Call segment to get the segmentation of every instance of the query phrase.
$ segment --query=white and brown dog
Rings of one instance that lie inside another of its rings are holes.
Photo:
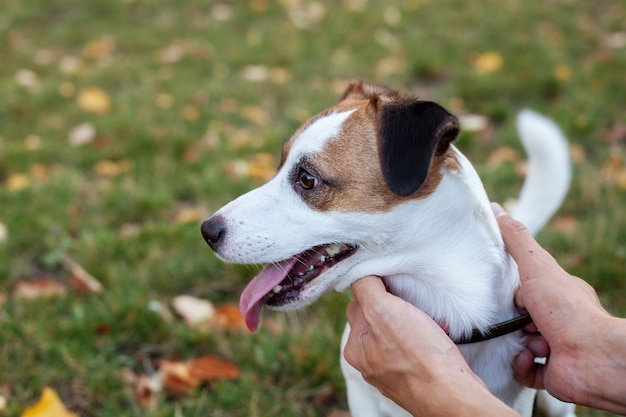
[[[506,251],[484,187],[470,162],[450,143],[459,135],[459,120],[438,104],[404,96],[388,88],[353,81],[335,106],[311,118],[284,144],[281,163],[276,176],[267,183],[229,203],[201,225],[203,237],[222,260],[235,263],[268,264],[242,293],[240,307],[250,330],[257,329],[262,309],[295,310],[309,305],[329,290],[345,291],[357,279],[371,274],[382,276],[389,291],[419,307],[439,323],[445,323],[453,340],[469,340],[472,334],[484,335],[518,315],[512,299],[519,282],[517,267]],[[569,187],[570,165],[566,140],[553,122],[526,110],[519,117],[520,133],[529,154],[529,171],[514,215],[536,232],[558,208]],[[458,345],[473,371],[482,378],[493,393],[524,416],[531,416],[535,391],[523,387],[513,378],[511,361],[522,348],[523,334],[519,330],[492,340]],[[362,380],[360,373],[342,359],[353,417],[409,415]],[[552,416],[573,416],[573,407],[549,399]]]

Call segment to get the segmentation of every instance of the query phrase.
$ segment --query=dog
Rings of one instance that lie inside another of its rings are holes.
[[[367,275],[382,276],[388,291],[414,304],[446,327],[452,340],[471,340],[472,335],[488,335],[498,324],[519,316],[512,299],[520,281],[517,268],[505,248],[483,184],[469,161],[452,143],[461,132],[458,119],[437,103],[417,99],[387,87],[354,80],[334,106],[309,119],[284,144],[278,172],[270,181],[230,202],[201,224],[202,236],[221,260],[232,263],[267,264],[242,292],[240,304],[242,314],[251,332],[258,327],[262,309],[293,310],[308,306],[329,290],[346,291],[355,280]],[[518,118],[521,137],[529,154],[528,171],[514,215],[536,233],[560,206],[570,184],[570,164],[567,143],[556,124],[527,109]],[[523,386],[512,377],[512,359],[523,349],[523,332],[519,330],[491,340],[458,345],[472,370],[484,381],[492,393],[524,416],[531,416],[536,392]],[[342,357],[340,362],[346,379],[350,411],[356,417],[405,416],[409,415],[367,383]],[[541,402],[547,402],[551,416],[573,417],[573,406],[544,395]],[[342,341],[342,350],[350,330],[347,324]]]

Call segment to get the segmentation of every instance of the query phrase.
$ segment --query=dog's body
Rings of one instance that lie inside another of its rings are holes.
[[[279,172],[271,181],[226,205],[202,225],[202,235],[223,260],[239,263],[269,263],[241,294],[241,310],[250,329],[257,328],[263,306],[287,311],[307,306],[331,289],[346,290],[355,280],[370,274],[383,276],[388,290],[417,306],[439,323],[445,323],[453,340],[468,336],[475,329],[484,332],[492,325],[517,316],[512,296],[520,281],[516,266],[507,254],[482,183],[468,160],[451,143],[459,132],[458,120],[437,104],[404,97],[391,89],[352,82],[337,105],[306,122],[285,144]],[[535,141],[530,144],[530,172],[521,195],[517,217],[537,231],[560,205],[569,185],[569,162],[566,145],[557,128],[541,117],[527,111],[521,121],[523,138]],[[485,342],[459,346],[464,357],[495,395],[527,417],[532,411],[534,391],[521,386],[512,376],[511,361],[522,348],[522,333],[518,332]],[[354,417],[409,415],[364,382],[359,373],[342,359],[342,367],[347,380],[350,407]],[[567,406],[561,416],[572,415],[572,409]],[[545,139],[548,151],[541,151]]]

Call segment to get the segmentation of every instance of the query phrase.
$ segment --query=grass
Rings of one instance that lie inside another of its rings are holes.
[[[514,114],[525,105],[550,115],[564,128],[577,154],[572,190],[558,216],[538,237],[568,270],[592,282],[606,306],[617,314],[626,315],[626,238],[624,149],[624,89],[626,4],[618,0],[525,2],[486,0],[479,5],[458,0],[322,1],[286,1],[253,0],[238,3],[206,1],[4,0],[0,18],[0,222],[9,231],[0,248],[0,290],[9,296],[18,282],[48,276],[65,283],[69,277],[58,260],[66,253],[103,282],[107,290],[97,296],[72,292],[64,297],[28,301],[9,298],[0,307],[0,394],[9,400],[3,414],[16,415],[37,399],[44,385],[55,387],[68,406],[82,415],[326,416],[345,407],[345,391],[337,362],[346,295],[331,294],[305,312],[268,315],[259,333],[219,332],[203,333],[189,329],[180,321],[166,322],[146,306],[155,299],[165,304],[176,294],[191,294],[218,302],[235,302],[255,269],[219,263],[202,241],[197,228],[202,218],[261,181],[233,174],[233,162],[268,152],[278,158],[281,144],[303,120],[335,102],[348,79],[361,78],[417,93],[461,113],[479,113],[491,120],[494,135],[465,133],[458,144],[475,162],[494,201],[514,197],[522,180],[513,163],[487,164],[488,158],[504,145],[519,149],[514,129]],[[240,379],[212,384],[181,399],[162,398],[154,411],[140,409],[121,383],[121,368],[141,368],[146,360],[156,356],[192,357],[210,353],[236,361],[243,371]],[[72,130],[85,123],[95,130],[85,145],[71,143]],[[580,409],[581,416],[607,416],[602,412]],[[78,101],[84,91],[92,91],[87,104]]]

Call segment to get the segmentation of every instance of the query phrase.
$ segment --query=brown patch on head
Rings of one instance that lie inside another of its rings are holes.
[[[438,105],[400,96],[395,90],[358,83],[352,83],[337,105],[314,117],[302,126],[284,146],[281,166],[298,135],[316,121],[330,114],[351,110],[355,110],[344,122],[339,136],[325,143],[323,151],[306,157],[292,175],[297,175],[296,171],[302,169],[317,178],[319,184],[311,190],[297,190],[309,206],[321,211],[364,212],[385,212],[404,202],[427,197],[434,192],[446,171],[460,169],[456,154],[449,145],[458,132],[458,125],[455,118]]]

